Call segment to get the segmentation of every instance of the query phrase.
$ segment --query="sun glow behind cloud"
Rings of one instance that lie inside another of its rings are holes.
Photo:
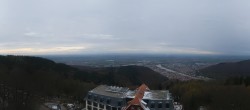
[[[210,51],[201,50],[193,48],[180,48],[174,47],[164,48],[158,47],[154,47],[152,48],[122,48],[118,49],[110,50],[110,52],[121,53],[139,53],[156,54],[176,54],[191,55],[189,54],[196,55],[220,55],[221,53]]]
[[[6,49],[0,49],[0,53],[3,54],[60,54],[64,53],[62,54],[68,53],[69,55],[71,51],[72,53],[76,52],[83,51],[87,48],[82,46],[74,47],[68,46],[70,47],[58,47],[42,48],[29,48],[31,47],[26,48],[22,48]]]

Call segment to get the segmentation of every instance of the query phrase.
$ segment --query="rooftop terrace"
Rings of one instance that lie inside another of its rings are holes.
[[[101,85],[97,87],[90,91],[92,93],[93,93],[106,96],[121,98],[134,98],[136,93],[136,90],[129,90],[129,88],[123,87],[109,86],[105,85]],[[170,94],[168,90],[146,90],[144,95],[143,99],[160,100],[170,100]]]
[[[108,96],[112,97],[116,97],[121,98],[126,97],[126,94],[129,90],[129,88],[121,87],[113,86],[101,85],[97,87],[90,91],[91,93],[95,93],[96,94]]]
[[[145,93],[143,99],[147,99],[158,100],[168,100],[170,98],[170,94],[168,90],[148,90],[150,91],[145,91]],[[133,98],[134,98],[135,94],[136,91],[133,91],[131,90],[126,93],[126,97]]]

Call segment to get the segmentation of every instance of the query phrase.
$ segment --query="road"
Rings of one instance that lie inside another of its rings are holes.
[[[146,66],[153,70],[169,78],[170,79],[178,79],[183,81],[187,80],[196,79],[201,79],[197,77],[190,76],[186,74],[175,71],[162,66],[161,64],[156,64],[158,65]]]
[[[40,110],[52,110],[50,109],[44,105],[41,105],[39,109]],[[61,106],[61,110],[67,110],[61,103],[60,108]]]

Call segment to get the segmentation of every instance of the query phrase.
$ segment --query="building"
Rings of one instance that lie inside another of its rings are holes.
[[[171,95],[168,90],[151,90],[144,84],[143,84],[135,90],[130,90],[129,88],[123,87],[109,86],[105,85],[101,85],[88,92],[87,96],[85,97],[86,103],[86,110],[174,110],[173,101],[171,97]]]

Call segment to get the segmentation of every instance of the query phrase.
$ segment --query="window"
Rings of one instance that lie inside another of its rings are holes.
[[[92,97],[93,96],[89,94],[88,97],[88,99],[91,99]]]
[[[90,106],[87,107],[88,110],[92,110],[92,107]]]
[[[94,101],[97,101],[97,96],[94,96]]]
[[[97,107],[99,105],[95,102],[94,101],[93,106]]]
[[[99,105],[100,108],[104,108],[104,105],[102,104]]]
[[[170,108],[170,107],[169,103],[166,103],[166,108]]]
[[[153,102],[150,107],[151,108],[155,108],[155,104]]]
[[[111,102],[111,100],[109,99],[107,99],[107,104],[110,104]]]
[[[107,110],[111,110],[111,107],[110,106],[106,106],[106,108]]]
[[[116,107],[112,107],[112,110],[117,110],[117,108]]]
[[[123,101],[118,101],[118,106],[121,106],[122,102]]]
[[[87,104],[90,105],[91,105],[91,101],[87,101]]]
[[[100,102],[103,102],[104,100],[103,96],[101,99],[100,97]]]
[[[158,108],[162,108],[162,104],[161,101],[158,105]]]
[[[99,110],[97,108],[93,108],[93,110]]]

